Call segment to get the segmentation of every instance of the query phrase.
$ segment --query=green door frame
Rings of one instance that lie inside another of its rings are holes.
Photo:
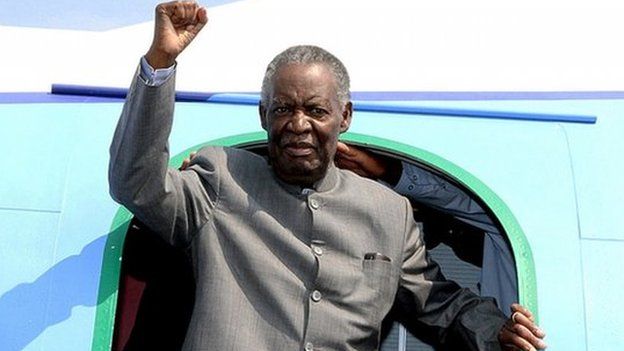
[[[341,140],[376,149],[407,158],[429,166],[446,174],[478,196],[497,218],[505,231],[511,244],[516,262],[518,284],[519,302],[531,310],[538,322],[537,289],[534,260],[528,241],[518,222],[506,204],[488,187],[476,177],[451,162],[425,150],[390,140],[367,135],[352,133],[346,133],[341,136]],[[113,219],[110,231],[104,249],[94,328],[92,351],[110,351],[112,345],[123,247],[125,237],[132,215],[125,207],[120,207]],[[266,143],[266,131],[257,132],[237,135],[214,140],[194,146],[172,157],[169,163],[171,167],[178,167],[191,152],[208,145],[237,147],[262,143]]]

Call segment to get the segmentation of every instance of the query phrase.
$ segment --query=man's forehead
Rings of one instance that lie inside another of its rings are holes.
[[[294,99],[306,101],[321,100],[327,101],[337,95],[337,83],[333,73],[327,66],[321,63],[291,63],[280,67],[276,72],[271,87],[271,101],[275,102]]]
[[[296,100],[301,100],[291,96],[277,93],[271,100],[271,103],[276,104],[290,104],[296,102]],[[307,96],[303,97],[303,103],[327,104],[331,103],[329,98],[325,96],[316,95]]]
[[[334,83],[336,82],[336,78],[332,70],[325,63],[288,63],[278,68],[274,76],[274,83],[276,80],[285,81],[290,81],[304,78],[314,80],[323,80]]]

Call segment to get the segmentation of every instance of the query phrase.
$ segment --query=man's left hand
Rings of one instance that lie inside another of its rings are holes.
[[[547,346],[543,340],[545,333],[535,324],[533,315],[529,310],[518,304],[511,304],[512,316],[501,329],[499,333],[498,338],[504,350],[517,350],[534,351],[540,349],[545,349]]]

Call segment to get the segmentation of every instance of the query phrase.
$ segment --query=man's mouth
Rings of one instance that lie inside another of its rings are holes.
[[[305,142],[292,142],[290,143],[286,143],[283,147],[284,151],[291,157],[303,157],[311,155],[314,151],[314,147],[312,144]]]

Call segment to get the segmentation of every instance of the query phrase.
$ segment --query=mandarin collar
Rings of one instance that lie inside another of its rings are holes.
[[[334,188],[338,181],[338,171],[334,164],[331,162],[324,177],[314,183],[311,189],[316,192],[325,192],[330,190]],[[280,179],[274,172],[274,175],[278,182],[284,189],[290,193],[298,196],[307,194],[305,190],[311,188],[304,187],[300,185],[292,184],[287,183]]]

